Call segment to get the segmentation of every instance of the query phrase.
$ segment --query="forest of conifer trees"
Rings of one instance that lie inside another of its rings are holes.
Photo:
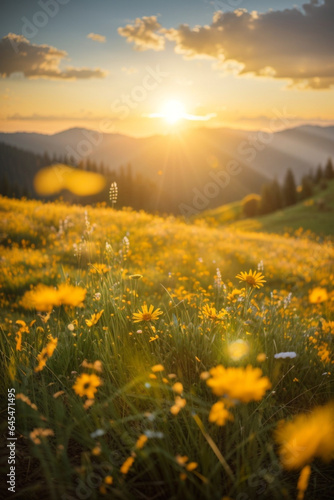
[[[21,198],[51,200],[61,197],[66,202],[80,204],[94,204],[109,201],[109,185],[116,181],[118,188],[117,208],[130,207],[136,210],[143,210],[151,212],[177,213],[177,208],[168,193],[162,190],[151,180],[138,173],[134,174],[131,164],[121,165],[117,171],[111,170],[103,162],[99,163],[89,159],[76,164],[74,159],[55,155],[51,156],[47,153],[40,155],[25,151],[15,147],[0,143],[0,194],[12,198]],[[323,190],[326,186],[326,182],[334,178],[334,170],[332,161],[330,157],[324,167],[320,165],[301,179],[301,184],[297,185],[292,169],[287,170],[282,185],[276,179],[263,185],[260,194],[250,194],[243,199],[243,212],[246,217],[269,214],[275,211],[292,205],[313,195],[316,185]],[[79,197],[66,191],[57,196],[41,197],[35,192],[33,181],[35,175],[41,168],[61,163],[88,171],[100,173],[106,180],[105,188],[99,193],[91,196]]]
[[[76,165],[71,159],[55,155],[51,157],[47,154],[39,155],[4,144],[0,144],[0,194],[12,198],[19,198],[23,197],[36,199],[53,200],[60,196],[41,197],[35,192],[33,182],[34,177],[41,168],[55,164],[64,164],[85,170],[102,174],[105,178],[106,182],[104,190],[97,194],[92,196],[79,197],[67,192],[62,192],[61,197],[66,201],[85,205],[99,203],[108,201],[110,184],[115,181],[118,186],[118,199],[117,206],[122,207],[126,206],[138,210],[142,209],[154,213],[157,193],[157,189],[155,183],[139,174],[133,174],[131,163],[121,167],[117,171],[111,171],[102,163],[97,163],[89,159]],[[160,192],[160,198],[165,196],[164,208],[167,212],[173,210],[168,205],[167,196]]]
[[[300,185],[297,185],[292,169],[287,170],[283,183],[281,185],[276,179],[262,186],[261,195],[251,194],[245,197],[243,201],[243,212],[246,217],[253,217],[259,215],[265,215],[274,212],[283,208],[291,206],[312,196],[316,188],[326,189],[328,181],[334,178],[334,170],[331,158],[329,158],[324,168],[320,164],[315,171],[303,176]]]

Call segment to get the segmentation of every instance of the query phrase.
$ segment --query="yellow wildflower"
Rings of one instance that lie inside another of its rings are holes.
[[[16,338],[15,336],[16,344],[16,349],[17,351],[21,351],[22,349],[22,333],[29,333],[29,329],[24,320],[18,320],[17,319],[16,324],[20,326],[19,330],[16,333]]]
[[[98,313],[96,313],[92,314],[90,319],[86,319],[85,321],[87,326],[90,327],[96,324],[98,324],[97,323],[101,317],[104,311],[105,310],[102,310]]]
[[[317,287],[310,292],[309,297],[309,301],[311,304],[315,304],[324,302],[328,300],[328,294],[326,289],[325,288]]]
[[[183,390],[183,386],[182,383],[178,382],[177,382],[172,386],[172,390],[177,393],[180,394],[182,394]]]
[[[176,396],[174,405],[172,406],[170,410],[173,415],[177,415],[186,404],[186,400],[185,399],[180,397],[181,396]]]
[[[102,366],[102,362],[98,360],[97,359],[94,363],[90,363],[86,361],[88,360],[84,360],[81,364],[82,367],[86,368],[93,369],[96,371],[101,373],[103,370]]]
[[[22,349],[22,334],[21,330],[18,330],[16,333],[15,339],[16,341],[16,351],[21,351]]]
[[[30,399],[22,393],[18,393],[17,395],[16,393],[16,400],[21,400],[29,406],[36,411],[37,411],[37,406],[33,403],[32,403]]]
[[[243,288],[241,289],[233,289],[227,296],[227,300],[231,302],[236,302],[239,295],[244,295],[244,293],[245,289]]]
[[[137,449],[139,449],[143,448],[146,443],[148,439],[148,437],[144,434],[142,434],[138,439],[135,445],[136,450]]]
[[[189,471],[192,471],[196,469],[198,467],[198,463],[194,462],[190,462],[186,465],[186,469]]]
[[[57,346],[58,340],[57,338],[53,338],[50,334],[48,337],[49,341],[48,343],[37,356],[38,366],[33,370],[36,372],[42,371],[43,369],[46,365],[47,360],[52,356]]]
[[[249,270],[249,272],[241,272],[235,277],[241,282],[245,282],[249,284],[252,288],[259,288],[263,286],[265,282],[264,277],[261,272],[260,272]]]
[[[26,292],[23,297],[21,303],[24,308],[29,309],[35,309],[41,312],[51,312],[53,307],[63,305],[74,306],[81,306],[86,295],[86,290],[80,287],[76,287],[67,284],[63,284],[59,286],[58,290],[53,287],[43,285],[39,285],[33,290]]]
[[[94,263],[96,264],[91,264],[91,267],[89,271],[92,274],[101,274],[99,275],[105,274],[109,271],[110,271],[111,268],[104,264]]]
[[[275,432],[275,439],[279,446],[279,452],[281,463],[285,469],[299,469],[312,462],[313,458],[318,457],[327,462],[334,458],[334,403],[332,402],[324,406],[316,407],[310,414],[299,414],[291,422],[281,422]]]
[[[228,420],[233,421],[234,419],[233,415],[227,410],[226,406],[223,401],[219,401],[213,405],[210,412],[209,417],[209,421],[213,423],[216,423],[216,425],[221,426],[225,425],[226,421]]]
[[[58,340],[57,338],[53,338],[50,334],[48,337],[49,341],[47,345],[46,346],[46,351],[47,355],[49,358],[52,357],[53,354],[57,346]]]
[[[133,322],[135,323],[145,321],[156,321],[163,312],[158,307],[155,311],[153,305],[152,305],[148,308],[146,304],[144,304],[141,309],[142,310],[139,309],[137,313],[133,313]]]
[[[72,286],[65,283],[58,286],[58,294],[59,300],[62,305],[67,305],[73,307],[81,307],[86,296],[87,290],[81,287]]]
[[[41,444],[41,438],[49,437],[54,435],[54,431],[51,429],[40,428],[36,428],[31,431],[29,436],[34,443],[38,445]]]
[[[322,320],[322,328],[325,333],[332,333],[330,334],[334,335],[334,321],[328,321]]]
[[[156,364],[158,365],[154,365],[151,369],[154,373],[164,371],[164,366],[161,364]]]
[[[176,462],[181,466],[184,466],[188,460],[188,456],[183,456],[177,455],[175,458]]]
[[[304,498],[305,492],[308,486],[310,476],[311,472],[311,468],[309,465],[305,465],[307,466],[304,466],[300,474],[297,485],[298,493],[297,500],[303,500]]]
[[[218,312],[215,307],[205,304],[202,308],[200,312],[199,317],[202,319],[209,319],[216,322],[219,321],[223,320],[226,315],[227,314],[225,310],[222,310]]]
[[[46,348],[43,348],[41,352],[39,353],[37,357],[38,365],[34,370],[36,372],[42,371],[46,365],[47,359],[48,359],[47,352]]]
[[[43,285],[39,285],[33,290],[31,290],[25,293],[22,299],[22,306],[27,309],[35,309],[42,312],[50,312],[54,306],[60,306],[60,301],[59,294],[55,288]]]
[[[120,469],[120,472],[123,474],[127,474],[132,465],[133,465],[134,461],[134,457],[131,456],[127,458],[123,464]]]
[[[267,377],[262,377],[262,370],[259,368],[254,368],[250,365],[245,368],[237,368],[233,367],[229,368],[224,368],[221,364],[216,367],[211,369],[210,372],[211,377],[207,380],[207,384],[217,396],[227,396],[233,400],[238,400],[242,402],[247,403],[254,400],[257,401],[261,400],[267,390],[271,387],[271,383]]]
[[[97,388],[99,386],[102,384],[101,379],[97,375],[93,374],[86,374],[84,373],[78,377],[73,387],[74,391],[81,397],[85,396],[89,399],[94,399]]]

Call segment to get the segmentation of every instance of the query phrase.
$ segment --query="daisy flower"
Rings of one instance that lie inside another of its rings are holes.
[[[158,308],[154,310],[154,306],[152,305],[148,308],[146,304],[145,304],[141,307],[141,311],[140,308],[137,313],[133,313],[133,319],[134,323],[146,321],[156,321],[163,312]]]
[[[260,272],[249,270],[249,272],[241,272],[235,277],[241,282],[245,282],[249,284],[252,288],[258,288],[262,287],[265,282],[264,277],[261,272]]]

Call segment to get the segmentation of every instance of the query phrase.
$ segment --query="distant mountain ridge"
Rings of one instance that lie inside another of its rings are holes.
[[[183,206],[195,211],[211,208],[240,199],[251,192],[260,192],[262,184],[275,177],[281,182],[288,168],[292,169],[298,181],[312,169],[316,169],[319,163],[324,164],[330,156],[334,158],[334,127],[323,127],[311,125],[305,125],[273,133],[239,130],[225,128],[221,129],[199,128],[168,135],[156,135],[148,137],[136,138],[120,134],[102,134],[93,130],[78,128],[73,128],[51,135],[32,133],[0,133],[0,142],[41,155],[47,152],[50,157],[54,155],[71,158],[77,162],[90,160],[103,163],[106,169],[121,172],[121,165],[131,164],[133,172],[150,180],[157,186],[158,196],[160,191],[169,197],[177,214]],[[229,176],[228,182],[223,184],[216,180],[221,177],[228,178],[226,172],[234,163],[237,174]]]
[[[158,159],[168,166],[168,158],[172,143],[174,151],[179,140],[179,151],[183,150],[184,161],[189,161],[197,171],[199,162],[210,168],[210,162],[218,164],[222,168],[227,156],[238,160],[266,177],[277,177],[280,181],[284,176],[287,168],[292,168],[298,179],[320,163],[324,163],[329,156],[334,156],[334,126],[323,127],[311,125],[304,125],[269,134],[258,131],[248,131],[224,128],[220,129],[201,128],[189,130],[180,134],[158,135],[141,138],[136,138],[120,134],[104,134],[84,128],[73,128],[51,135],[21,132],[17,133],[0,133],[0,141],[38,154],[72,155],[76,159],[85,159],[89,157],[96,161],[102,161],[111,169],[117,169],[122,164],[131,162],[134,169],[139,171],[144,175],[152,175],[161,169],[157,165]]]

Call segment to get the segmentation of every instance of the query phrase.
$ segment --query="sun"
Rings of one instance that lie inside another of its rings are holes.
[[[175,124],[177,122],[181,119],[185,117],[185,110],[184,106],[180,101],[176,100],[170,100],[165,102],[164,106],[163,106],[161,115],[167,122],[171,124]]]

